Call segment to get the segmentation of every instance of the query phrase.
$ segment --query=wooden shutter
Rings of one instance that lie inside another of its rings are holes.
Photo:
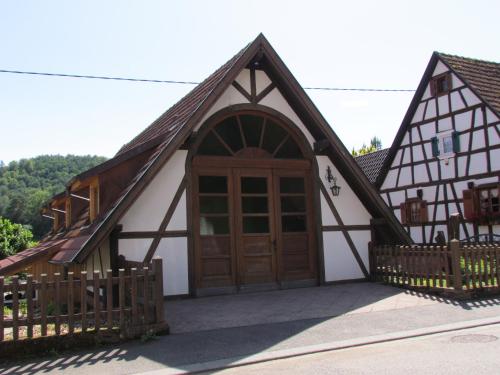
[[[456,153],[460,152],[460,138],[458,132],[454,131],[452,134],[453,150],[454,153]]]
[[[432,155],[433,157],[437,157],[440,154],[439,149],[439,141],[437,137],[432,137],[434,138],[431,138],[432,151]]]
[[[436,79],[431,79],[429,83],[430,88],[430,92],[431,96],[436,96]]]
[[[452,77],[450,72],[449,71],[446,75],[447,86],[448,90],[446,91],[451,91],[452,87]]]
[[[420,222],[423,223],[427,223],[428,221],[428,214],[427,201],[421,201],[420,204]]]
[[[402,203],[400,204],[401,218],[401,223],[404,225],[408,224],[407,223],[407,218],[406,203]]]
[[[476,219],[477,215],[476,211],[474,195],[474,191],[473,189],[463,190],[463,198],[464,214],[464,218],[467,220],[472,220]]]

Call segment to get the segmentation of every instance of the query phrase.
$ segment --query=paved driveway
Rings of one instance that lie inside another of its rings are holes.
[[[182,333],[216,329],[286,322],[308,319],[336,317],[342,315],[363,313],[437,304],[444,300],[422,294],[412,293],[388,286],[367,282],[357,283],[253,293],[248,293],[168,301],[165,306],[166,318],[170,326],[172,333]]]

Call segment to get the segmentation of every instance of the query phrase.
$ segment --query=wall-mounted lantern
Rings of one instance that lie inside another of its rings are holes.
[[[332,173],[330,166],[327,166],[326,174],[325,177],[326,181],[330,184],[330,189],[332,193],[333,196],[338,196],[341,188],[336,183],[337,178],[333,176]]]

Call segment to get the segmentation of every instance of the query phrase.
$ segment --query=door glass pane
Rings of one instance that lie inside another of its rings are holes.
[[[264,119],[261,117],[250,115],[242,115],[239,116],[242,126],[243,132],[245,136],[247,147],[258,147]]]
[[[269,224],[268,217],[266,216],[264,217],[244,217],[243,220],[243,233],[269,233]]]
[[[243,148],[243,144],[239,127],[235,116],[226,119],[216,126],[215,130],[228,146],[235,152]]]
[[[241,177],[241,189],[242,193],[247,194],[263,194],[267,193],[267,177]]]
[[[304,185],[304,178],[300,177],[281,177],[280,180],[280,192],[283,193],[303,193],[305,192]]]
[[[282,231],[285,232],[305,232],[306,230],[306,216],[304,215],[292,215],[288,216],[282,216]]]
[[[229,221],[228,217],[200,217],[200,235],[212,235],[225,234],[229,234]]]
[[[227,197],[221,196],[223,197],[215,196],[200,197],[200,214],[211,214],[228,213],[228,204]]]
[[[303,196],[284,196],[282,197],[281,198],[281,211],[286,213],[289,212],[304,212],[305,210],[305,197]]]
[[[265,130],[263,144],[263,148],[270,153],[273,154],[278,145],[281,143],[287,134],[285,130],[278,125],[269,120],[268,120],[266,124],[266,128]]]
[[[198,149],[198,154],[203,155],[226,156],[231,156],[231,154],[216,137],[212,132],[209,132],[201,144]]]
[[[227,176],[199,176],[199,193],[227,193]]]
[[[268,211],[268,201],[267,197],[242,197],[242,209],[243,213],[267,213]]]
[[[294,140],[290,137],[289,137],[287,141],[282,145],[278,151],[275,156],[276,158],[287,159],[300,159],[302,158],[302,154],[300,149]]]

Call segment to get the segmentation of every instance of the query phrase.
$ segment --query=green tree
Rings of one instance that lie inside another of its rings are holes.
[[[0,260],[15,254],[20,251],[35,245],[31,231],[22,225],[13,223],[7,219],[0,216]]]
[[[381,150],[382,146],[381,140],[377,137],[375,136],[370,140],[370,144],[367,146],[364,142],[361,148],[357,150],[353,148],[351,152],[352,156],[359,156],[363,155],[380,150]]]
[[[0,215],[12,221],[30,227],[34,236],[37,240],[50,230],[52,222],[41,217],[39,212],[44,203],[52,196],[64,190],[67,182],[73,177],[107,160],[100,156],[50,155],[43,155],[33,158],[10,162],[8,165],[0,164]]]

